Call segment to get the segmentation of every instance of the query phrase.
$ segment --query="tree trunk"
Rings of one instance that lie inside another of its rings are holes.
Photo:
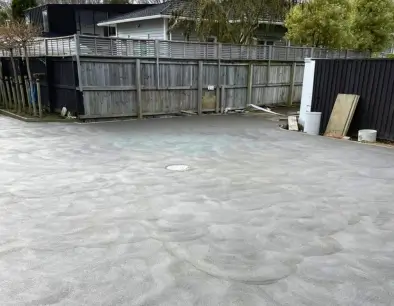
[[[16,69],[15,60],[13,55],[13,51],[14,50],[10,49],[10,57],[12,65],[13,70],[15,87],[16,91],[15,96],[16,96],[15,107],[16,108],[18,113],[22,112],[21,111],[21,102],[19,89],[18,80],[18,75]]]
[[[25,95],[23,87],[23,79],[20,74],[18,77],[18,80],[19,86],[21,101],[22,106],[22,110],[25,114],[26,112],[26,106],[25,99]]]
[[[30,85],[30,95],[32,95],[33,91],[33,80],[30,67],[30,63],[26,45],[23,48],[24,50],[26,62],[27,72]],[[37,116],[37,110],[35,102],[33,98],[32,96],[31,102],[33,107],[33,115],[36,116]]]

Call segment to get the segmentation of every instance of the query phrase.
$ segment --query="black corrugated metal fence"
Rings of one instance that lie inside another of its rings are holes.
[[[394,60],[388,59],[366,59],[360,60],[356,60],[316,60],[313,95],[312,102],[312,111],[322,112],[321,128],[319,132],[324,133],[338,93],[360,95],[360,99],[348,133],[349,136],[356,136],[359,129],[377,129],[379,139],[394,140]]]

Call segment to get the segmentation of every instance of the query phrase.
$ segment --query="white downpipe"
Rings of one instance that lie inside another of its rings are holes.
[[[306,58],[305,61],[303,80],[302,92],[301,99],[300,112],[299,119],[299,123],[304,126],[305,124],[305,116],[306,112],[310,112],[311,110],[313,90],[314,79],[315,67],[315,61],[310,58]]]

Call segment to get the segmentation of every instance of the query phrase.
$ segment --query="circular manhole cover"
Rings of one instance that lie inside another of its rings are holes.
[[[167,170],[174,171],[186,171],[190,169],[191,168],[187,165],[179,164],[175,165],[170,165],[166,167]]]

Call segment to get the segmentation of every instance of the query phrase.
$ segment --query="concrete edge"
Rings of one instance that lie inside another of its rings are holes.
[[[40,119],[28,118],[24,117],[13,113],[5,110],[4,109],[0,109],[0,114],[2,114],[9,117],[20,120],[26,122],[38,122],[39,120]]]
[[[360,142],[349,139],[338,138],[323,136],[325,135],[312,135],[305,133],[301,131],[291,131],[282,127],[283,126],[279,125],[279,129],[284,131],[296,133],[307,136],[314,136],[321,137],[327,139],[338,141],[344,141],[353,144],[364,145],[368,145],[368,146],[385,148],[390,149],[394,149],[394,145],[388,145],[383,143],[375,142],[377,143]]]
[[[11,112],[3,109],[0,109],[0,114],[22,121],[27,122],[46,123],[75,123],[80,121],[77,119],[73,119],[69,120],[65,119],[46,119],[32,118],[28,118]]]

